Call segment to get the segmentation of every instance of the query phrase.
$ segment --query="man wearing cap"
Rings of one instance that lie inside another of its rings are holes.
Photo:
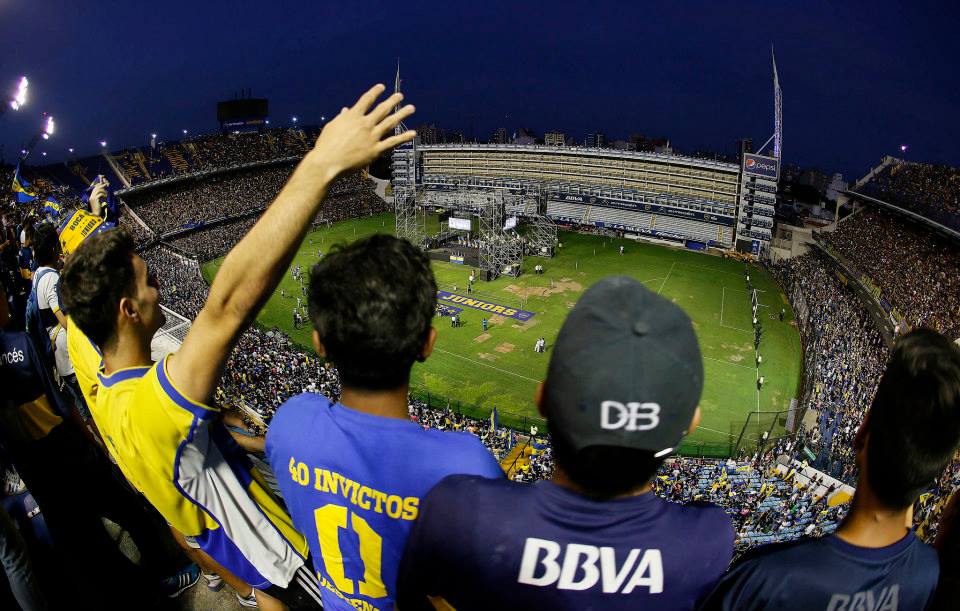
[[[690,320],[680,308],[629,277],[617,276],[601,280],[584,294],[566,320],[554,346],[546,380],[539,385],[535,400],[550,429],[556,466],[552,480],[526,484],[464,476],[449,476],[430,491],[421,503],[419,517],[408,540],[398,582],[398,607],[405,611],[451,607],[459,609],[691,609],[716,583],[732,557],[734,533],[729,517],[719,508],[697,504],[682,506],[664,501],[653,495],[651,481],[661,463],[697,424],[703,379],[702,357]]]

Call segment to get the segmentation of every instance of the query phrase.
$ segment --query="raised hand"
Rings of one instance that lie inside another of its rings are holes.
[[[403,95],[397,92],[370,109],[386,88],[380,83],[364,93],[352,107],[344,109],[323,128],[314,148],[304,159],[305,163],[324,170],[331,179],[345,171],[366,166],[383,152],[413,139],[416,135],[414,131],[409,130],[399,135],[390,135],[397,124],[414,113],[414,105],[406,105],[391,115],[391,110],[403,100]]]

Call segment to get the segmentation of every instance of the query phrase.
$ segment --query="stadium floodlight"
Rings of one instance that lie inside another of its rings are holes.
[[[908,145],[904,144],[903,143],[900,147],[901,152],[905,152],[909,149]]]
[[[103,140],[99,143],[102,148],[105,148],[107,145],[107,141]]]
[[[293,123],[297,123],[298,119],[295,115],[294,117],[293,115],[292,120]]]
[[[322,116],[321,119],[322,122],[325,122],[326,119],[325,116]]]
[[[74,153],[74,148],[68,148],[68,152],[70,153]]]
[[[157,134],[155,133],[151,133],[151,138],[155,138],[154,139],[157,137]]]
[[[23,107],[26,104],[29,82],[26,76],[22,76],[18,86],[16,92],[10,102],[11,108],[16,111]]]
[[[182,132],[185,136],[186,135],[188,134],[188,130],[187,129],[183,129]]]
[[[46,155],[47,157],[47,152],[43,151],[42,153],[41,151],[41,155],[45,157]]]
[[[269,125],[270,123],[269,119],[266,119],[265,122],[265,124]]]
[[[55,122],[52,116],[47,115],[47,119],[46,120],[42,131],[42,135],[44,139],[48,139],[54,133],[55,129]]]

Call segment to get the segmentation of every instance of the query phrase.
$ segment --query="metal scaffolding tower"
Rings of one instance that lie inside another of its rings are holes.
[[[486,277],[492,280],[505,273],[516,276],[520,274],[523,257],[522,243],[515,231],[504,229],[506,218],[506,195],[501,192],[473,200],[478,204],[479,261],[481,270],[486,273]]]
[[[529,188],[524,196],[525,202],[523,216],[526,229],[525,235],[531,250],[531,255],[540,256],[552,257],[557,243],[558,230],[556,224],[546,215],[547,199],[546,189],[541,185]]]
[[[416,139],[409,145],[401,146],[394,150],[392,157],[393,173],[392,187],[394,202],[397,237],[408,240],[415,245],[422,247],[426,244],[425,211],[418,206],[416,184],[417,152]],[[395,82],[395,92],[400,93],[400,76],[398,60]],[[395,134],[399,135],[408,130],[402,122],[395,127]],[[393,112],[400,110],[398,105]]]

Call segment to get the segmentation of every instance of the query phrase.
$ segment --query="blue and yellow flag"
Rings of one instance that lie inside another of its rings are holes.
[[[491,413],[490,418],[490,424],[491,430],[496,431],[499,427],[497,407],[494,407]]]
[[[44,214],[54,218],[58,217],[63,211],[62,205],[52,197],[47,197],[44,203],[43,210]]]
[[[20,167],[18,163],[13,177],[12,190],[16,195],[18,203],[26,203],[36,199],[36,191],[30,188],[30,183],[25,180],[20,174]]]

